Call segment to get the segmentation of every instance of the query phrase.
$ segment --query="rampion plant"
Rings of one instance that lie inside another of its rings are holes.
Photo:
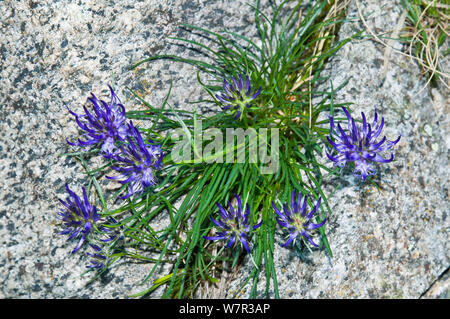
[[[333,104],[333,97],[339,88],[319,91],[318,85],[329,81],[321,75],[326,60],[351,39],[336,39],[336,33],[345,14],[330,16],[330,8],[336,1],[299,2],[287,17],[281,16],[287,1],[272,6],[272,16],[268,17],[260,9],[259,0],[253,7],[259,38],[257,42],[243,35],[226,30],[218,33],[197,26],[185,25],[186,29],[205,34],[212,42],[207,45],[187,38],[173,38],[191,46],[207,60],[193,59],[170,55],[153,56],[139,62],[133,68],[141,67],[154,60],[167,59],[169,63],[188,63],[198,68],[198,82],[210,96],[209,101],[200,101],[216,107],[217,112],[211,116],[205,116],[194,111],[173,110],[168,103],[171,88],[161,108],[153,107],[132,90],[133,96],[149,108],[142,111],[130,110],[124,114],[129,121],[150,123],[150,127],[136,126],[124,120],[110,119],[106,103],[101,102],[107,113],[86,114],[92,128],[80,121],[80,126],[92,140],[93,151],[71,153],[83,163],[98,200],[97,206],[102,208],[100,217],[115,219],[99,233],[116,235],[112,243],[90,242],[90,269],[104,270],[121,256],[154,263],[143,283],[147,283],[162,263],[173,264],[171,272],[156,280],[135,297],[145,295],[165,284],[164,297],[173,298],[193,297],[202,283],[216,282],[222,260],[236,263],[240,254],[249,254],[254,266],[243,284],[251,283],[250,297],[255,298],[259,274],[264,271],[267,295],[272,284],[275,296],[279,297],[276,271],[273,258],[274,247],[279,239],[278,224],[290,231],[289,243],[298,236],[332,256],[331,248],[326,235],[326,218],[331,212],[322,184],[326,174],[337,174],[337,170],[321,163],[328,140],[330,119],[318,120],[322,112],[334,114],[334,108],[346,106],[351,103]],[[230,145],[215,144],[214,152],[208,152],[211,143],[200,138],[198,132],[212,131],[223,137],[229,129],[243,133],[242,139]],[[120,189],[108,199],[103,193],[97,179],[119,171]],[[181,150],[172,132],[181,132],[187,141],[181,149],[186,154],[193,155],[178,161],[174,149]],[[95,151],[104,157],[105,165],[91,170],[87,157]],[[118,127],[128,127],[115,135],[114,144],[106,144],[115,152],[102,152],[102,146],[108,135]],[[255,142],[261,148],[261,141],[266,141],[270,154],[260,151],[258,161],[249,160]],[[151,224],[158,214],[170,219],[169,225],[158,231]],[[245,161],[217,161],[231,154],[244,154]],[[291,208],[280,212],[275,203],[285,203],[291,199]],[[295,192],[303,194],[305,199],[301,207],[292,197]],[[272,172],[263,170],[263,165],[272,164],[276,160],[277,164]],[[108,200],[119,202],[119,208],[108,209]],[[234,259],[223,253],[227,247],[235,250]],[[313,241],[309,234],[314,229],[319,238]],[[220,219],[212,219],[218,208]],[[228,204],[229,212],[222,208]]]

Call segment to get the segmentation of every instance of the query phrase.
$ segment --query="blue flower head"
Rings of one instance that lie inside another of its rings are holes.
[[[152,140],[144,141],[140,133],[130,120],[128,126],[128,130],[127,143],[121,146],[120,145],[121,153],[113,156],[113,158],[117,161],[117,165],[111,166],[112,169],[122,174],[114,177],[106,177],[110,179],[123,179],[118,182],[122,184],[128,184],[128,194],[122,197],[125,199],[135,194],[143,192],[145,188],[153,186],[156,184],[154,173],[154,171],[160,169],[162,165],[163,154],[160,145],[154,145]]]
[[[272,200],[272,205],[277,216],[276,217],[278,224],[289,232],[289,238],[286,243],[281,246],[286,247],[294,240],[302,237],[307,240],[314,246],[319,247],[312,239],[310,233],[311,231],[324,225],[326,221],[326,217],[321,223],[317,224],[313,223],[311,220],[321,204],[321,197],[317,202],[314,208],[307,214],[307,195],[304,196],[303,205],[301,203],[301,194],[299,191],[297,201],[295,195],[295,190],[292,191],[290,207],[289,208],[285,202],[283,205],[283,211],[279,210],[274,202]]]
[[[68,109],[70,113],[74,116],[78,125],[84,132],[82,136],[84,140],[79,139],[75,142],[67,141],[68,145],[85,147],[86,146],[97,146],[101,147],[102,156],[109,158],[116,153],[118,149],[116,143],[118,141],[124,141],[127,135],[127,128],[125,124],[126,120],[125,113],[125,109],[120,100],[114,92],[111,86],[109,86],[111,94],[111,100],[109,104],[102,100],[99,101],[96,96],[92,93],[89,99],[93,106],[93,112],[88,110],[85,105],[83,106],[85,114],[79,115]]]
[[[59,200],[65,207],[58,213],[58,217],[62,220],[65,227],[65,229],[58,234],[65,234],[69,235],[69,240],[79,237],[80,239],[72,253],[76,253],[86,240],[88,235],[90,234],[94,224],[99,220],[100,216],[97,212],[97,208],[89,203],[85,188],[83,187],[83,200],[69,188],[66,183],[66,189],[70,196],[65,201],[60,199]]]
[[[380,155],[380,153],[391,149],[400,141],[401,135],[395,141],[388,141],[385,136],[380,140],[378,140],[384,125],[384,118],[381,118],[381,122],[378,122],[378,116],[376,110],[372,125],[367,123],[365,115],[361,111],[362,119],[362,125],[358,126],[345,107],[341,107],[347,116],[348,121],[347,130],[343,129],[340,124],[337,124],[337,129],[334,123],[333,117],[330,117],[330,136],[326,136],[333,149],[330,153],[326,153],[329,159],[334,162],[334,166],[344,167],[347,162],[354,162],[355,166],[355,170],[353,174],[365,181],[368,176],[376,174],[371,164],[374,162],[385,163],[391,162],[394,156],[391,152],[390,158],[386,159]]]
[[[232,113],[236,112],[235,119],[240,118],[243,112],[246,107],[250,107],[253,100],[259,95],[261,91],[261,87],[254,93],[252,93],[252,89],[249,77],[245,74],[245,83],[240,73],[237,80],[233,75],[231,84],[225,78],[223,85],[223,92],[215,95],[218,100],[224,105],[223,108],[225,110],[231,109]]]
[[[241,200],[239,196],[235,194],[238,205],[237,210],[234,209],[230,201],[228,201],[229,211],[227,211],[218,203],[216,203],[219,209],[219,220],[216,220],[210,216],[211,221],[221,230],[216,234],[218,235],[212,237],[204,236],[205,239],[210,240],[228,240],[226,247],[229,248],[239,241],[249,253],[251,251],[247,241],[250,230],[250,223],[249,218],[250,212],[250,208],[248,204],[246,206],[246,210],[243,214]],[[261,226],[262,221],[252,227],[253,231]]]

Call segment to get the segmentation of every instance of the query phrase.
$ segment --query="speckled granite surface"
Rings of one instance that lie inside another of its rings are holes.
[[[186,65],[155,62],[136,71],[128,71],[131,64],[149,55],[163,53],[194,54],[166,38],[180,33],[179,23],[188,23],[218,30],[224,27],[251,36],[255,34],[253,14],[243,1],[130,1],[6,1],[0,2],[1,25],[0,36],[0,177],[3,181],[0,197],[0,278],[3,283],[0,298],[123,298],[146,287],[138,285],[152,267],[144,264],[121,265],[111,270],[104,280],[86,286],[89,276],[81,278],[85,263],[78,255],[69,256],[74,243],[67,243],[65,237],[56,236],[55,218],[59,205],[56,198],[65,197],[64,182],[79,191],[85,181],[78,162],[57,155],[69,150],[64,138],[78,135],[77,127],[64,105],[79,111],[91,92],[108,100],[107,83],[113,83],[128,110],[142,107],[128,96],[125,86],[138,89],[149,102],[158,105],[162,102],[171,80],[175,83],[170,101],[174,107],[189,107],[187,102],[198,100],[202,92],[196,83],[194,69]],[[415,64],[392,53],[385,80],[380,78],[384,48],[370,41],[348,44],[330,63],[329,70],[335,86],[349,76],[351,80],[335,99],[355,102],[353,111],[363,110],[373,116],[372,107],[376,106],[387,121],[386,135],[391,138],[400,132],[403,136],[396,153],[398,161],[383,167],[384,189],[380,192],[368,186],[361,188],[352,177],[330,181],[329,190],[340,182],[344,184],[331,201],[334,212],[327,228],[335,257],[330,260],[321,252],[313,252],[308,263],[301,263],[290,251],[277,246],[276,255],[280,293],[283,298],[374,297],[448,297],[448,277],[444,273],[449,264],[448,230],[448,151],[449,147],[448,92],[437,89],[413,96],[425,83],[418,79],[419,72]],[[401,12],[397,1],[374,1],[360,1],[364,13],[375,12],[369,23],[376,32],[391,31]],[[361,23],[347,23],[340,32],[348,34],[361,29]],[[242,277],[238,271],[233,283],[222,294],[228,298]],[[158,289],[151,297],[158,298],[162,293]],[[249,265],[244,263],[240,273],[245,273]],[[356,15],[354,3],[350,15]]]

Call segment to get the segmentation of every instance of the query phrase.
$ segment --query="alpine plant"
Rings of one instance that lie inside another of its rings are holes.
[[[384,117],[379,123],[376,109],[372,124],[368,124],[366,120],[365,114],[361,111],[362,119],[362,124],[358,126],[345,107],[342,108],[348,119],[347,129],[345,131],[340,124],[335,125],[333,117],[330,117],[330,136],[326,136],[328,141],[332,147],[331,153],[326,152],[329,159],[334,162],[335,166],[343,167],[349,162],[353,162],[355,166],[353,175],[361,178],[362,180],[366,180],[367,177],[376,174],[372,164],[376,162],[381,163],[388,163],[392,161],[394,157],[393,152],[388,159],[384,158],[381,153],[392,149],[399,141],[401,137],[400,135],[395,141],[388,141],[385,136],[380,140],[378,140],[384,125]]]

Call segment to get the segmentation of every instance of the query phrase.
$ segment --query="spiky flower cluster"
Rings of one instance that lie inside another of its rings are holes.
[[[75,118],[76,122],[83,131],[84,141],[80,139],[76,142],[71,142],[67,140],[67,143],[74,146],[101,146],[102,155],[109,159],[116,154],[117,150],[116,141],[124,141],[127,135],[127,129],[125,123],[126,119],[125,114],[125,109],[120,100],[114,92],[111,86],[109,86],[111,94],[111,100],[109,104],[102,100],[99,101],[96,96],[92,93],[89,99],[92,103],[93,107],[93,113],[83,106],[85,114],[81,115],[75,113],[69,109],[68,110]]]
[[[234,118],[236,119],[240,118],[245,108],[250,107],[252,102],[261,92],[262,86],[253,94],[249,76],[245,75],[246,80],[244,81],[241,74],[238,74],[238,80],[233,75],[231,78],[233,83],[229,83],[225,78],[223,84],[223,92],[215,95],[218,100],[224,105],[223,108],[225,110],[231,109],[232,113],[236,113]]]
[[[307,214],[307,195],[304,196],[303,205],[301,203],[301,195],[300,191],[296,201],[295,194],[295,190],[292,191],[290,207],[287,206],[287,202],[283,204],[283,211],[279,210],[274,202],[272,200],[272,205],[277,216],[276,219],[279,225],[289,232],[289,237],[286,243],[281,246],[286,247],[297,238],[302,237],[307,240],[314,246],[319,247],[311,238],[310,231],[318,228],[324,225],[326,221],[326,218],[318,224],[312,223],[312,218],[320,206],[321,202],[321,197],[317,202],[314,208]]]
[[[333,117],[330,117],[330,135],[326,138],[333,148],[330,153],[326,153],[329,159],[334,162],[335,166],[344,167],[347,162],[353,162],[355,165],[354,175],[359,177],[364,181],[368,176],[376,174],[371,164],[372,162],[386,163],[391,162],[394,156],[391,152],[390,158],[386,159],[380,155],[380,153],[391,149],[400,141],[401,135],[395,141],[388,141],[385,136],[379,141],[377,141],[384,126],[384,117],[379,124],[376,109],[373,124],[371,125],[367,123],[365,115],[361,111],[362,119],[362,125],[358,126],[345,107],[342,108],[347,117],[348,121],[347,129],[345,131],[339,123],[336,130]]]
[[[106,243],[111,242],[117,239],[122,241],[123,237],[118,228],[118,222],[111,216],[108,217],[108,222],[103,222],[100,217],[97,207],[89,202],[86,189],[82,187],[83,196],[82,200],[76,193],[74,193],[66,183],[66,189],[69,195],[65,200],[58,199],[63,204],[64,208],[57,214],[62,223],[65,228],[58,234],[65,235],[69,235],[68,240],[80,238],[72,253],[76,253],[86,241],[95,250],[95,254],[87,253],[87,255],[93,257],[94,261],[99,259],[106,260],[106,256],[98,254],[102,249],[92,242]],[[105,264],[97,262],[87,268],[102,268]]]
[[[123,198],[127,198],[134,194],[140,193],[147,187],[154,186],[156,183],[153,171],[161,168],[163,157],[160,145],[157,145],[144,142],[142,137],[138,130],[134,127],[132,122],[130,121],[128,128],[127,144],[121,146],[121,153],[113,158],[118,162],[119,166],[111,166],[112,169],[122,174],[114,177],[106,177],[110,179],[124,179],[118,182],[124,184],[128,184],[129,188],[128,194],[121,197]]]
[[[155,144],[150,140],[151,144],[145,142],[136,127],[134,127],[131,121],[127,123],[125,115],[125,109],[120,100],[114,92],[110,85],[111,99],[109,104],[104,101],[97,99],[93,93],[89,99],[93,105],[93,112],[91,112],[84,106],[85,115],[79,115],[73,112],[69,108],[70,113],[75,116],[76,121],[80,128],[84,131],[83,135],[86,140],[79,140],[75,143],[67,141],[70,145],[83,147],[88,146],[92,146],[101,147],[101,153],[105,158],[115,160],[118,164],[111,167],[122,174],[116,177],[110,177],[110,179],[117,179],[126,177],[126,179],[118,182],[122,184],[128,184],[128,193],[121,198],[127,198],[135,194],[141,193],[147,187],[155,185],[154,170],[160,169],[163,156],[160,146]]]
[[[219,221],[210,216],[211,221],[220,229],[216,236],[204,236],[205,239],[210,240],[229,240],[225,248],[229,248],[235,244],[239,240],[248,253],[250,249],[247,239],[250,231],[250,222],[249,218],[250,212],[250,208],[247,202],[246,210],[243,214],[241,200],[239,196],[235,194],[238,206],[236,211],[229,200],[228,203],[229,211],[225,210],[219,203],[216,203],[219,209]],[[251,228],[255,230],[262,225],[262,220],[257,224]]]

